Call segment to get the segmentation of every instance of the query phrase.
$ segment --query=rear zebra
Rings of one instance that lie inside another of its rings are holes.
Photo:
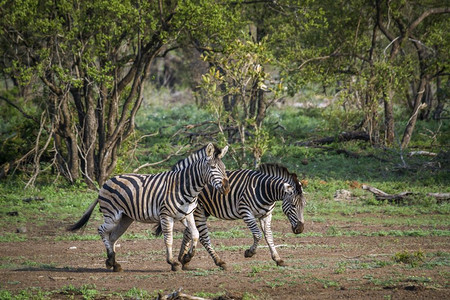
[[[195,223],[200,234],[200,242],[205,247],[217,266],[226,269],[226,264],[213,249],[208,232],[207,220],[210,215],[220,219],[229,220],[243,219],[252,233],[254,240],[253,245],[245,251],[245,257],[250,257],[255,254],[259,242],[262,237],[262,233],[257,224],[258,219],[271,253],[272,259],[280,266],[285,266],[284,262],[279,255],[274,245],[271,224],[272,214],[276,201],[282,200],[282,210],[287,216],[292,226],[292,230],[296,235],[304,231],[303,211],[306,204],[301,184],[294,173],[290,173],[285,167],[271,164],[265,164],[260,167],[259,171],[245,170],[227,171],[230,185],[230,192],[226,195],[221,195],[208,185],[199,195],[199,204],[194,212]],[[186,270],[189,260],[186,254],[189,243],[190,233],[186,228],[179,256],[180,261]]]
[[[98,231],[105,245],[107,253],[106,268],[113,268],[114,272],[122,271],[121,265],[115,261],[115,244],[118,239],[134,221],[149,223],[161,223],[166,248],[167,262],[171,265],[171,269],[175,271],[179,269],[179,263],[173,259],[172,250],[174,221],[179,219],[192,233],[192,245],[188,254],[193,256],[199,235],[194,223],[193,212],[197,205],[197,196],[204,187],[209,183],[220,193],[228,193],[229,187],[225,167],[221,159],[226,154],[228,146],[221,150],[212,144],[209,144],[203,149],[205,156],[186,164],[184,169],[176,171],[169,171],[157,174],[146,175],[134,174],[128,174],[116,176],[107,181],[100,190],[98,198],[93,202],[78,222],[67,229],[73,231],[80,229],[87,223],[97,203],[101,204],[100,209],[104,217],[104,223],[99,227]]]

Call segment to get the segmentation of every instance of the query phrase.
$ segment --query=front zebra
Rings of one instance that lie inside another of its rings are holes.
[[[207,225],[207,218],[211,215],[219,219],[230,220],[243,219],[252,233],[254,240],[253,245],[245,251],[245,257],[250,257],[254,255],[262,235],[256,220],[259,219],[260,225],[270,250],[272,259],[280,266],[286,265],[275,249],[271,227],[272,212],[276,201],[282,200],[282,210],[287,216],[292,226],[292,231],[296,234],[303,232],[304,226],[303,211],[305,203],[302,187],[294,173],[290,173],[286,168],[276,165],[262,165],[259,171],[245,170],[227,171],[230,185],[230,192],[226,195],[221,195],[208,186],[199,194],[199,204],[194,212],[195,223],[200,234],[200,241],[213,259],[216,265],[226,270],[226,264],[213,249],[209,236]],[[189,261],[183,258],[188,248],[190,233],[186,228],[179,258],[186,270]]]
[[[149,223],[161,223],[166,249],[166,258],[173,271],[179,270],[179,263],[173,259],[172,250],[174,220],[182,221],[192,234],[192,245],[188,253],[193,256],[199,235],[194,222],[193,211],[197,205],[197,196],[204,187],[209,183],[220,193],[228,193],[229,187],[225,167],[221,159],[227,152],[227,146],[222,150],[211,144],[205,147],[205,156],[188,164],[183,170],[171,171],[151,175],[129,174],[116,176],[107,181],[100,190],[98,198],[95,200],[77,223],[67,229],[71,231],[78,230],[87,223],[98,201],[104,217],[104,223],[99,227],[98,231],[105,245],[107,253],[106,267],[118,272],[122,270],[121,266],[115,261],[115,244],[118,239],[134,221]]]

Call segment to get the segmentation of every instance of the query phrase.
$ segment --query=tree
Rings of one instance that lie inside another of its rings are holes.
[[[445,75],[448,69],[448,31],[448,19],[444,14],[449,12],[449,7],[442,7],[441,1],[390,1],[376,0],[371,2],[358,0],[346,1],[293,1],[261,2],[266,11],[260,23],[269,37],[268,44],[279,61],[288,85],[292,93],[312,82],[318,82],[325,86],[334,86],[345,103],[354,105],[364,113],[363,120],[354,126],[361,126],[371,134],[373,141],[392,145],[395,137],[394,103],[401,104],[406,111],[405,94],[413,100],[411,118],[405,130],[402,141],[403,148],[407,145],[412,132],[424,89],[431,78],[435,78]],[[379,121],[379,113],[380,102],[383,106],[384,124]],[[378,135],[379,131],[384,131],[384,136],[380,141]]]
[[[35,91],[33,95],[37,106],[45,112],[42,126],[53,141],[56,164],[59,171],[72,182],[82,177],[91,184],[95,181],[102,184],[114,170],[121,145],[134,130],[134,119],[143,99],[143,93],[154,59],[165,52],[183,45],[194,39],[197,43],[218,42],[220,36],[225,43],[225,37],[233,33],[233,11],[226,2],[202,1],[161,1],[121,0],[77,1],[24,0],[19,2],[13,1],[3,1],[0,8],[1,16],[0,25],[2,32],[0,37],[1,51],[1,72],[21,90],[29,86]],[[9,98],[8,103],[15,105],[14,100]]]
[[[234,136],[237,134],[241,149],[240,165],[245,164],[246,150],[250,150],[253,155],[254,168],[258,166],[264,153],[267,149],[268,139],[268,134],[262,127],[267,109],[283,95],[283,87],[280,79],[275,81],[269,73],[264,70],[264,66],[271,63],[272,59],[266,48],[264,41],[256,42],[250,40],[244,41],[239,39],[230,43],[220,52],[205,52],[204,59],[210,62],[211,66],[209,73],[203,75],[201,87],[202,96],[209,100],[208,105],[216,118],[220,133],[232,144],[235,140]],[[225,123],[228,128],[226,132],[224,128]],[[265,92],[268,96],[264,97]]]

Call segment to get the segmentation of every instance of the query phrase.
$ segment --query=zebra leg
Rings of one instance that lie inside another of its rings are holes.
[[[260,219],[260,224],[262,229],[264,233],[265,239],[267,243],[270,250],[272,259],[276,262],[278,266],[287,266],[284,262],[280,257],[276,250],[273,239],[273,235],[271,229],[271,223],[272,215],[270,212],[269,214],[261,218]]]
[[[194,217],[193,213],[190,213],[190,214],[186,216],[187,226],[188,231],[189,229],[191,243],[189,251],[182,257],[181,262],[183,265],[183,269],[187,269],[187,266],[195,254],[196,245],[197,245],[199,237],[199,231],[198,231],[196,226],[195,225]]]
[[[207,218],[203,209],[198,211],[198,208],[195,212],[195,219],[197,227],[199,231],[199,239],[201,244],[202,244],[214,261],[215,264],[224,270],[227,270],[227,267],[226,262],[223,261],[215,251],[212,246],[209,235],[209,233],[206,221],[207,221]]]
[[[248,258],[248,257],[252,257],[256,252],[258,244],[262,237],[262,233],[259,228],[253,215],[245,215],[243,219],[246,224],[252,233],[254,241],[253,245],[248,249],[245,251],[244,256]]]
[[[115,246],[117,241],[123,234],[133,222],[133,221],[134,220],[127,216],[122,214],[122,217],[119,222],[113,229],[110,234],[109,239],[111,243],[113,246],[114,254],[115,252]],[[121,266],[116,261],[113,267],[114,272],[121,272],[122,270]]]
[[[187,229],[187,222],[185,225],[186,227],[183,234],[183,238],[178,258],[179,262],[183,264],[183,265],[182,269],[185,270],[188,268],[184,266],[188,264],[187,262],[183,263],[184,256],[188,253],[188,249],[190,248],[191,235],[189,229],[188,227]]]
[[[130,218],[120,213],[120,214],[113,216],[105,216],[105,222],[97,229],[105,245],[107,253],[106,267],[109,269],[112,268],[114,272],[118,272],[122,271],[121,265],[117,263],[115,259],[115,244],[118,238],[125,232],[128,227],[132,222]]]
[[[168,216],[163,216],[165,217],[161,217],[161,224],[164,237],[164,240],[166,248],[166,260],[171,266],[171,270],[174,271],[178,271],[180,268],[179,263],[175,260],[174,260],[172,252],[173,240],[173,230],[174,222],[173,218],[172,218]]]

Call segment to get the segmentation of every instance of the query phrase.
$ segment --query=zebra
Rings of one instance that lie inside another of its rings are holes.
[[[259,171],[255,171],[246,169],[233,171],[227,171],[230,185],[230,192],[226,195],[221,195],[208,186],[199,194],[199,204],[194,212],[195,223],[200,234],[200,242],[205,247],[217,266],[226,269],[226,264],[213,249],[209,236],[207,225],[207,220],[210,215],[220,219],[229,220],[243,219],[252,233],[254,241],[253,245],[245,251],[245,257],[250,257],[254,255],[262,235],[256,221],[258,218],[272,257],[278,266],[286,265],[275,249],[271,227],[272,212],[277,200],[282,200],[282,211],[287,215],[292,227],[292,231],[296,234],[302,233],[304,229],[304,221],[303,212],[306,202],[301,184],[298,180],[296,173],[291,173],[284,167],[274,164],[264,164],[260,166]],[[183,269],[187,269],[192,256],[187,255],[187,250],[189,243],[190,231],[186,228],[178,259],[182,264]]]
[[[100,209],[104,217],[104,223],[97,229],[105,245],[107,254],[106,267],[116,272],[122,271],[121,265],[115,261],[115,244],[118,239],[134,221],[149,223],[158,223],[162,228],[166,250],[166,260],[171,266],[172,271],[179,271],[179,263],[173,258],[172,251],[174,220],[180,220],[192,234],[192,245],[188,254],[193,256],[199,235],[194,223],[193,212],[197,205],[197,196],[208,183],[221,193],[226,194],[230,190],[225,166],[221,160],[228,150],[228,146],[221,149],[211,143],[198,151],[204,153],[202,157],[186,165],[184,169],[176,171],[168,171],[156,174],[143,175],[137,174],[128,174],[115,176],[107,181],[100,190],[98,197],[89,207],[79,221],[66,229],[73,231],[80,229],[87,223],[97,203],[101,204]]]

